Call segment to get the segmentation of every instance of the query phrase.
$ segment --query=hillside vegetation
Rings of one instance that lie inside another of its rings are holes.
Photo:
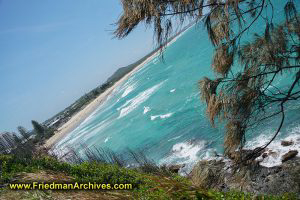
[[[79,164],[72,164],[60,161],[53,157],[41,154],[33,156],[31,159],[13,155],[0,155],[1,171],[1,177],[0,181],[3,188],[0,193],[2,199],[64,199],[68,198],[75,199],[143,199],[253,199],[255,196],[255,199],[297,199],[293,194],[287,194],[280,196],[263,196],[249,194],[245,194],[241,192],[233,191],[229,191],[225,193],[211,190],[203,189],[193,186],[189,179],[167,171],[162,169],[146,172],[141,168],[130,169],[118,166],[117,164],[109,164],[101,162],[83,162]],[[76,191],[27,190],[17,191],[8,189],[8,184],[22,182],[32,183],[33,181],[44,182],[78,182],[83,183],[87,182],[108,183],[112,184],[121,183],[132,183],[134,190],[120,190],[86,191],[82,190]]]

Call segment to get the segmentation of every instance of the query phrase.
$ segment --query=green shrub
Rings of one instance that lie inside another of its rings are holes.
[[[130,194],[136,199],[196,199],[200,200],[210,199],[221,200],[225,199],[234,200],[247,199],[276,200],[290,200],[297,199],[296,195],[292,194],[285,194],[281,196],[256,196],[237,191],[230,191],[225,193],[211,190],[207,191],[202,190],[193,187],[188,179],[174,174],[169,176],[165,175],[158,175],[147,173],[143,173],[138,170],[121,167],[116,164],[108,164],[96,162],[84,162],[80,164],[72,164],[59,161],[52,157],[46,156],[35,158],[27,162],[16,157],[13,155],[0,155],[1,173],[1,177],[0,184],[7,183],[19,172],[34,172],[38,170],[50,170],[64,173],[75,178],[76,181],[81,182],[86,182],[109,183],[113,184],[120,183],[132,183],[134,189]]]

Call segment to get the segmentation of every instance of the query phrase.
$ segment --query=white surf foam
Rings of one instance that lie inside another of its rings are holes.
[[[152,116],[150,117],[152,121],[156,119],[156,118],[160,116]]]
[[[146,113],[152,110],[151,109],[150,107],[145,107],[144,105],[144,109],[143,114],[147,114]]]
[[[168,140],[168,142],[175,140],[176,140],[182,137],[184,135],[179,135],[181,136],[177,136]]]
[[[111,125],[111,123],[110,119],[106,119],[108,120],[104,120],[99,123],[91,128],[86,126],[86,127],[77,128],[69,134],[64,138],[57,143],[54,148],[58,149],[62,149],[66,147],[67,146],[73,146],[76,144],[82,143],[100,132],[104,129]]]
[[[225,169],[231,171],[232,160],[226,159],[221,155],[217,154],[216,150],[211,148],[207,150],[206,146],[207,146],[205,141],[199,141],[193,142],[187,141],[173,145],[172,150],[170,155],[161,160],[159,164],[168,164],[166,165],[175,164],[186,164],[179,172],[182,176],[188,175],[191,171],[196,163],[200,160],[222,160],[225,164]],[[300,153],[300,126],[297,126],[289,131],[290,135],[284,138],[277,139],[269,145],[267,151],[271,151],[273,153],[259,163],[263,166],[268,167],[278,166],[282,164],[281,160],[283,155],[287,153],[291,150],[296,150]],[[247,142],[244,149],[252,149],[263,146],[270,140],[273,135],[272,132],[266,132],[251,140]],[[287,141],[293,141],[293,144],[289,146],[282,146],[281,143],[282,140]],[[171,141],[177,139],[182,136],[178,136],[168,140]],[[258,160],[262,160],[262,157],[259,157]],[[299,153],[296,157],[300,157]]]
[[[174,113],[167,113],[169,114],[161,115],[160,116],[161,120],[162,119],[171,117]]]
[[[127,115],[135,109],[141,104],[147,100],[157,89],[159,89],[166,80],[140,93],[135,97],[134,98],[127,101],[126,102],[124,105],[117,109],[117,110],[121,110],[118,118],[121,118]]]
[[[268,155],[266,158],[259,157],[256,159],[261,160],[263,161],[259,164],[266,167],[269,167],[278,166],[282,164],[281,160],[283,155],[287,153],[291,150],[296,150],[300,153],[300,126],[294,128],[289,132],[292,134],[284,138],[280,139],[279,138],[274,141],[267,147],[267,151]],[[257,147],[260,147],[264,145],[268,142],[269,142],[273,135],[271,134],[261,134],[261,135],[246,143],[245,148],[246,149],[253,149]],[[281,143],[282,140],[287,141],[293,141],[293,144],[289,146],[282,146]],[[298,153],[297,157],[300,157],[299,153]]]
[[[202,141],[187,141],[178,143],[174,145],[173,146],[171,150],[171,154],[165,158],[160,161],[160,164],[171,164],[178,163],[176,164],[185,163],[191,163],[197,161],[199,158],[198,153],[206,147],[206,142],[201,140]]]
[[[122,98],[126,96],[135,89],[135,84],[134,84],[127,86],[127,87],[123,93],[121,97],[122,97]]]
[[[171,117],[174,113],[166,113],[168,114],[160,115],[150,116],[150,117],[152,121],[158,118],[164,119],[167,118]]]
[[[104,143],[107,143],[108,141],[109,139],[110,141],[111,137],[107,137],[104,141]]]
[[[160,160],[159,164],[162,165],[183,164],[184,164],[184,167],[179,170],[179,174],[183,176],[185,176],[189,174],[198,161],[203,160],[220,160],[227,161],[221,155],[217,154],[216,150],[211,148],[207,148],[207,142],[203,140],[188,140],[190,141],[181,142],[174,145],[173,146],[171,150],[170,155]],[[172,138],[172,139],[168,140],[171,141],[179,138],[183,135]]]
[[[196,160],[198,151],[205,147],[205,143],[203,142],[197,144],[193,144],[186,142],[182,143],[179,143],[174,145],[172,149],[172,152],[173,150],[175,156],[183,158],[188,158],[192,160]]]

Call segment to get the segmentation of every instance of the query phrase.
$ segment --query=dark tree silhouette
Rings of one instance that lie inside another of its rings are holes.
[[[23,127],[22,126],[18,126],[17,128],[20,134],[23,138],[23,139],[27,140],[29,138],[29,134],[27,130]]]
[[[211,66],[216,75],[216,79],[212,80],[206,77],[199,81],[199,87],[201,91],[201,99],[207,103],[207,114],[213,126],[216,120],[226,122],[226,128],[224,146],[226,155],[232,158],[238,148],[242,148],[245,142],[245,132],[256,124],[281,114],[281,121],[273,138],[266,144],[260,148],[255,149],[251,154],[247,155],[246,159],[254,159],[275,139],[283,125],[285,117],[285,106],[288,101],[294,101],[300,99],[300,90],[297,86],[300,82],[300,25],[294,0],[287,0],[282,8],[285,13],[285,21],[274,26],[273,22],[274,10],[272,0],[186,0],[121,0],[123,12],[116,24],[117,28],[114,33],[117,38],[124,38],[141,22],[154,27],[154,34],[158,45],[163,48],[166,42],[174,32],[174,27],[180,27],[187,22],[202,20],[211,41],[215,48]],[[242,43],[245,32],[252,31],[253,25],[259,20],[265,22],[264,33],[260,35],[256,33],[254,39],[246,43]],[[287,87],[278,88],[273,85],[274,80],[284,75],[289,75],[293,80]],[[279,109],[273,111],[269,110],[270,105]]]
[[[13,135],[13,138],[15,142],[16,147],[17,146],[22,143],[22,141],[19,137],[19,135],[18,137],[15,133],[11,134]]]
[[[32,124],[34,131],[37,135],[38,136],[42,138],[44,136],[45,132],[45,128],[40,124],[36,121],[34,120],[30,121],[32,122]]]

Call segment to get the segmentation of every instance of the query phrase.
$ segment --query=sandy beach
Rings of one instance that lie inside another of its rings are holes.
[[[53,136],[46,141],[44,146],[47,148],[50,148],[57,142],[69,133],[71,132],[77,127],[103,103],[112,92],[115,88],[119,86],[125,81],[132,75],[136,72],[144,65],[151,60],[156,56],[157,56],[157,52],[156,52],[146,60],[142,63],[136,67],[130,72],[123,77],[113,85],[95,99],[81,110],[77,113],[67,122],[60,127],[59,127],[54,136]]]
[[[123,77],[113,85],[104,92],[101,94],[94,100],[81,110],[77,113],[67,122],[60,127],[58,129],[54,135],[46,141],[44,146],[47,148],[50,148],[56,143],[64,137],[71,132],[77,127],[89,116],[103,103],[112,92],[115,88],[119,86],[131,76],[140,69],[147,63],[157,56],[159,55],[160,51],[157,51],[151,56],[142,63],[136,67],[130,72]],[[166,47],[170,45],[178,39],[185,31],[184,31],[167,43]]]

